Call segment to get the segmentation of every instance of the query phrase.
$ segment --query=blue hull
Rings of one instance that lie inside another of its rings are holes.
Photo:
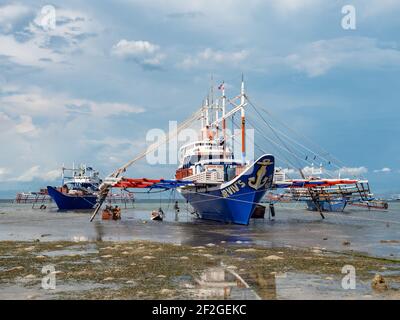
[[[270,155],[264,155],[258,159],[255,163],[240,175],[233,180],[216,187],[198,187],[184,188],[181,192],[185,199],[189,202],[199,215],[203,219],[246,225],[250,222],[250,218],[256,207],[272,184],[274,169],[274,157]]]
[[[334,200],[330,201],[319,201],[319,204],[322,210],[322,211],[331,212],[341,212],[345,209],[347,202],[346,200]],[[311,211],[318,211],[318,209],[314,202],[310,200],[309,200],[305,202],[307,203],[307,209]]]
[[[59,210],[78,210],[93,209],[96,203],[97,197],[96,195],[84,195],[86,196],[70,195],[64,194],[60,192],[54,188],[48,185],[47,189],[50,196],[58,206]]]

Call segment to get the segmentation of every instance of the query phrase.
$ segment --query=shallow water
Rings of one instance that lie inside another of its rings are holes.
[[[186,204],[180,204],[182,210],[177,216],[172,208],[173,204],[155,202],[151,203],[134,203],[122,208],[122,221],[104,221],[98,216],[93,223],[89,222],[91,211],[83,212],[58,212],[53,203],[45,210],[35,209],[29,204],[0,203],[0,240],[36,240],[44,241],[65,240],[79,241],[94,240],[112,241],[133,240],[144,240],[195,245],[224,242],[247,245],[254,244],[265,246],[319,247],[334,251],[347,251],[352,250],[375,256],[400,259],[400,202],[391,202],[388,211],[371,211],[348,207],[345,213],[325,213],[326,219],[322,220],[318,213],[305,210],[302,204],[276,204],[276,216],[274,220],[264,219],[252,220],[249,226],[243,226],[200,220],[190,214]],[[149,212],[161,206],[166,214],[164,222],[151,221]],[[343,241],[349,241],[350,245],[344,245]],[[392,242],[380,242],[383,240],[392,240]]]

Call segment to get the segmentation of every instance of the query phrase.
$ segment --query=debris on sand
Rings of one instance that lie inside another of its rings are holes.
[[[153,259],[156,257],[152,256],[143,256],[143,259],[147,259],[148,260]]]
[[[282,260],[283,258],[279,256],[275,255],[270,255],[268,256],[263,258],[263,259],[268,260]]]
[[[22,266],[16,266],[18,267],[14,267],[10,269],[5,270],[2,272],[7,272],[20,271],[24,269],[24,267]]]
[[[205,249],[205,247],[203,246],[195,246],[191,247],[191,249]]]
[[[111,281],[115,279],[112,277],[108,277],[102,280],[105,281]]]
[[[382,275],[378,274],[376,274],[373,279],[371,285],[372,288],[376,290],[382,291],[384,290],[388,290],[389,288],[388,284],[384,277]]]
[[[167,289],[163,289],[159,292],[163,295],[172,295],[174,292],[174,290]]]
[[[235,252],[256,252],[259,250],[252,248],[246,248],[242,249],[236,249]]]
[[[228,266],[225,268],[232,270],[238,269],[237,268],[237,267],[233,265]]]
[[[46,237],[51,236],[51,234],[41,234],[41,237]]]

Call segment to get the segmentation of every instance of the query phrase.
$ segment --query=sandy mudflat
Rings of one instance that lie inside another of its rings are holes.
[[[198,220],[183,210],[178,216],[164,206],[167,219],[163,222],[150,221],[150,211],[160,204],[137,204],[132,208],[123,209],[122,221],[104,221],[97,219],[92,223],[88,222],[90,212],[75,212],[61,213],[51,206],[45,210],[32,209],[30,205],[2,204],[0,210],[0,299],[71,299],[76,298],[99,299],[184,299],[188,298],[243,299],[399,299],[400,279],[400,206],[394,203],[388,212],[372,212],[356,210],[341,214],[327,214],[326,220],[321,220],[317,214],[308,212],[298,206],[278,207],[275,221],[263,220],[252,221],[249,226],[230,225]],[[342,268],[346,265],[354,266],[356,273],[356,288],[347,290],[342,288]],[[49,265],[54,267],[56,286],[54,290],[42,289],[42,268]],[[383,275],[389,285],[389,290],[378,291],[371,288],[371,281],[376,273]]]
[[[348,254],[336,254],[327,252],[319,247],[306,250],[284,248],[265,248],[257,246],[232,245],[222,243],[203,246],[176,245],[145,241],[113,242],[67,242],[63,241],[41,242],[27,242],[1,241],[0,246],[1,267],[0,278],[0,299],[7,299],[185,299],[189,298],[200,299],[204,298],[219,299],[398,299],[400,284],[400,262]],[[343,276],[341,272],[343,265],[353,265],[356,271],[356,290],[344,290],[341,285]],[[42,285],[42,267],[53,265],[56,286],[54,290],[43,290]],[[379,291],[373,290],[370,284],[375,273],[383,274],[390,286],[389,290]]]

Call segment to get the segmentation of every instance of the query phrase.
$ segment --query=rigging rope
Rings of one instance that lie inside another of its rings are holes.
[[[182,123],[173,131],[168,133],[168,135],[162,140],[158,142],[156,142],[152,144],[144,151],[115,171],[109,176],[112,177],[117,177],[121,174],[126,171],[126,169],[139,160],[143,158],[150,153],[156,150],[162,145],[167,142],[171,139],[179,134],[179,132],[187,127],[194,121],[198,119],[200,112],[201,114],[201,109],[199,109],[190,117]]]
[[[277,117],[273,115],[270,111],[265,108],[261,107],[257,105],[257,108],[261,110],[267,114],[272,118],[273,118],[283,125],[284,127],[292,132],[297,136],[301,136],[306,140],[307,140],[312,144],[318,148],[323,152],[325,156],[329,156],[336,162],[342,166],[346,165],[341,161],[328,152],[315,142],[305,135],[300,132],[295,131],[292,127],[288,126],[282,121]],[[247,97],[248,102],[253,106],[253,109],[255,107],[255,103],[254,103]],[[323,158],[321,154],[317,153],[321,158]]]

